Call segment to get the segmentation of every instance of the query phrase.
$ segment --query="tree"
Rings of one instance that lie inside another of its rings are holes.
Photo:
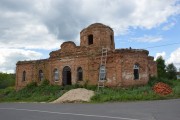
[[[15,74],[11,74],[3,73],[0,72],[0,89],[3,89],[10,86],[14,86],[15,84]]]
[[[165,67],[166,69],[165,60],[161,57],[163,56],[159,56],[156,60],[157,66],[157,73],[159,78],[165,78],[166,76],[166,72]]]
[[[169,64],[168,64],[166,68],[167,74],[168,79],[176,79],[176,74],[177,70],[173,63]]]

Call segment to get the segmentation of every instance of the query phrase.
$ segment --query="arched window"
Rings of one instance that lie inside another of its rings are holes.
[[[106,76],[106,70],[104,65],[103,65],[101,66],[100,67],[100,77],[99,75],[100,80],[105,80]]]
[[[25,81],[26,79],[26,71],[23,71],[22,81]]]
[[[135,64],[134,67],[134,80],[140,79],[139,78],[139,64]]]
[[[39,80],[42,81],[44,79],[44,75],[42,70],[39,70]]]
[[[80,66],[77,70],[77,79],[78,81],[82,81],[83,79],[83,71],[81,67]]]
[[[93,35],[92,34],[88,36],[88,45],[94,44],[93,43]]]
[[[58,69],[55,68],[54,71],[54,80],[57,81],[59,80],[59,74]]]

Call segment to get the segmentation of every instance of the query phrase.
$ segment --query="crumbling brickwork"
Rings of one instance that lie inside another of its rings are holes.
[[[75,42],[69,41],[65,42],[61,45],[61,49],[56,51],[52,51],[48,59],[29,61],[21,61],[17,62],[16,67],[16,88],[17,90],[22,88],[32,81],[39,83],[45,79],[50,81],[51,84],[64,85],[79,84],[83,84],[87,83],[91,85],[97,85],[99,77],[99,72],[101,57],[102,48],[107,48],[108,50],[106,68],[106,79],[105,86],[128,86],[144,84],[148,82],[150,76],[157,76],[157,70],[155,61],[153,61],[153,57],[147,55],[150,53],[146,50],[140,49],[115,49],[114,37],[114,33],[112,29],[108,26],[104,25],[100,23],[95,23],[84,29],[80,33],[80,46],[76,46]]]

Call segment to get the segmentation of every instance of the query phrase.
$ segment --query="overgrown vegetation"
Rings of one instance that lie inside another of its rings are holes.
[[[161,78],[155,77],[151,77],[149,81],[148,82],[148,86],[152,86],[151,87],[155,84],[159,82],[162,82],[167,84],[173,87],[172,84],[173,86],[173,82],[176,80],[170,80],[166,78],[162,78],[161,76]]]
[[[167,75],[167,78],[170,79],[177,79],[176,76],[177,69],[172,62],[170,65],[169,63],[166,67],[167,74],[166,72]]]
[[[3,89],[7,87],[14,86],[15,82],[15,74],[14,74],[0,73],[0,89]]]
[[[84,87],[88,89],[95,90],[96,88],[96,86],[84,86],[76,84],[74,85],[68,86],[50,85],[48,80],[45,80],[39,85],[38,86],[36,82],[32,82],[22,89],[18,91],[15,91],[14,87],[9,87],[5,89],[1,89],[0,92],[0,102],[48,102],[52,101],[56,99],[66,92],[71,89],[80,88]]]
[[[146,100],[154,100],[165,99],[176,98],[180,98],[180,81],[176,80],[173,80],[169,81],[156,78],[152,78],[152,81],[147,84],[149,85],[141,86],[136,86],[128,88],[105,88],[100,90],[102,91],[97,92],[95,96],[92,97],[92,102],[105,102],[122,101],[129,101]],[[165,96],[162,96],[157,94],[153,92],[152,87],[158,81],[164,82],[171,85],[172,89],[173,89],[173,93],[169,95]]]
[[[80,88],[84,88],[92,90],[94,90],[96,93],[94,97],[92,97],[92,102],[104,102],[123,101],[127,101],[146,100],[169,99],[172,98],[180,98],[180,81],[178,80],[173,80],[167,81],[169,80],[155,78],[151,78],[151,79],[147,85],[143,86],[136,86],[128,88],[103,88],[99,90],[101,91],[97,91],[97,86],[81,85],[76,84],[74,85],[68,86],[50,85],[48,81],[46,80],[39,85],[38,84],[34,82],[29,84],[24,88],[16,92],[14,88],[13,87],[9,87],[5,89],[1,89],[0,92],[0,102],[48,102],[52,101],[56,99],[66,92],[71,89]],[[158,95],[153,92],[152,87],[156,82],[163,82],[168,84],[172,87],[173,91],[173,93],[169,95],[165,96],[162,96]]]
[[[0,98],[1,98],[0,100],[1,102],[6,101],[6,102],[9,101],[9,102],[11,101],[15,102],[16,101],[28,101],[35,102],[50,101],[57,98],[58,97],[63,93],[61,92],[60,91],[60,86],[56,86],[43,83],[42,84],[38,86],[37,83],[33,82],[29,84],[24,88],[16,92],[14,88],[13,87],[9,87],[5,89],[0,91]]]
[[[177,69],[174,65],[173,63],[168,64],[166,67],[165,62],[165,61],[162,56],[160,56],[156,59],[157,67],[157,72],[158,78],[162,78],[166,79],[166,78],[171,80],[172,79],[176,79],[176,75]]]
[[[161,77],[162,78],[166,78],[166,72],[165,67],[166,69],[165,61],[162,56],[160,56],[156,59],[157,67],[157,74],[159,78]]]

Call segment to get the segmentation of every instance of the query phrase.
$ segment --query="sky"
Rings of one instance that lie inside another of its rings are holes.
[[[61,44],[66,41],[72,41],[79,45],[80,41],[80,31],[93,23],[102,23],[113,28],[115,35],[115,44],[116,49],[124,48],[145,49],[149,51],[149,55],[154,56],[155,60],[159,56],[163,56],[167,64],[172,63],[179,69],[180,67],[180,0],[0,0],[0,72],[11,73],[15,72],[17,61],[32,60],[43,59],[48,58],[51,51],[60,49]]]

